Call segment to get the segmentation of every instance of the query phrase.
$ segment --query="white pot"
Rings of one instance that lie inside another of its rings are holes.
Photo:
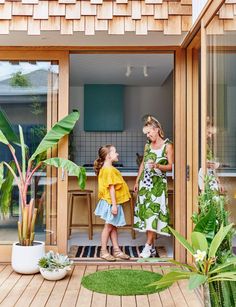
[[[45,279],[53,281],[62,279],[66,276],[67,272],[67,269],[65,268],[61,268],[56,270],[50,271],[46,270],[48,269],[40,268],[40,272]]]
[[[13,242],[12,253],[12,269],[18,273],[25,274],[33,274],[39,272],[39,268],[38,265],[39,259],[43,257],[45,254],[45,243],[40,241],[34,241],[34,245],[32,246],[20,246],[18,242],[14,243]]]

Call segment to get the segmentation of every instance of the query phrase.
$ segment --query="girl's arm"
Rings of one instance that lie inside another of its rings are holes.
[[[135,183],[134,188],[134,192],[137,192],[138,190],[138,185],[139,179],[143,171],[144,167],[144,161],[143,159],[140,165],[137,177]]]
[[[116,202],[115,189],[114,185],[110,185],[109,188],[110,195],[111,197],[112,205],[112,209],[111,211],[113,215],[117,215],[118,211]]]
[[[156,163],[154,166],[154,168],[157,168],[164,172],[171,171],[172,171],[172,166],[174,162],[174,152],[173,145],[171,144],[167,144],[166,149],[166,154],[168,162],[168,164],[167,165],[163,165]]]

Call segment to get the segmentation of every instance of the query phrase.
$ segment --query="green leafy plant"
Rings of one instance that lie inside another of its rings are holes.
[[[65,268],[66,268],[68,271],[73,263],[73,261],[68,258],[69,257],[58,253],[54,253],[53,251],[49,251],[44,257],[40,258],[39,263],[38,262],[39,267],[44,269],[48,271],[53,271]]]
[[[30,87],[31,85],[31,83],[27,77],[28,76],[23,75],[21,71],[19,71],[13,74],[12,75],[11,79],[10,80],[10,85],[13,87]]]
[[[217,259],[216,255],[219,248],[225,238],[231,230],[233,226],[233,224],[225,226],[221,225],[219,230],[213,238],[210,245],[205,235],[199,232],[192,232],[191,239],[191,244],[181,235],[176,231],[170,227],[169,228],[172,233],[175,237],[186,249],[190,254],[194,257],[195,261],[193,265],[183,264],[174,260],[169,260],[178,267],[168,268],[169,271],[159,280],[151,284],[151,286],[155,285],[159,289],[170,286],[177,281],[185,279],[189,281],[189,289],[194,289],[202,285],[207,286],[214,282],[225,281],[236,281],[236,257],[233,256],[228,258],[223,264],[217,264]],[[233,305],[225,305],[228,306],[235,306]],[[210,300],[209,296],[207,300]],[[141,261],[146,261],[145,259]]]
[[[28,201],[27,197],[33,176],[37,171],[42,170],[47,166],[52,166],[66,170],[69,174],[77,176],[78,180],[78,184],[82,189],[85,187],[86,175],[85,169],[77,165],[71,161],[63,158],[57,157],[45,159],[45,152],[52,149],[64,136],[69,134],[78,120],[79,118],[79,111],[74,111],[55,124],[47,133],[42,140],[30,158],[28,155],[28,147],[25,145],[23,132],[21,126],[19,126],[19,137],[15,134],[5,114],[0,109],[0,143],[5,144],[2,146],[7,146],[11,153],[13,159],[14,167],[9,163],[2,161],[0,164],[0,190],[1,200],[5,199],[5,202],[1,202],[0,207],[6,206],[9,201],[9,189],[4,189],[4,184],[9,181],[8,175],[15,179],[14,181],[18,188],[19,192],[21,212],[20,218],[18,222],[18,229],[19,245],[32,245],[34,240],[35,232],[34,232],[37,209],[34,205],[34,199],[32,198]],[[13,144],[19,145],[21,149],[21,163],[17,158]],[[9,185],[12,185],[13,181],[11,178]],[[10,171],[5,172],[4,168]],[[5,197],[6,193],[8,193],[8,197]]]

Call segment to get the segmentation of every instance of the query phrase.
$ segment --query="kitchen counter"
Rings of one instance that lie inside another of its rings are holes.
[[[122,176],[127,177],[136,177],[138,173],[138,168],[126,167],[128,168],[124,167],[117,167],[117,169],[121,172]],[[92,177],[96,176],[94,171],[92,167],[86,167],[86,176],[88,177]],[[167,177],[172,177],[172,172],[167,172]]]

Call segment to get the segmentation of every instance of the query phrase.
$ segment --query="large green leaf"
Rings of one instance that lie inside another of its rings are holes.
[[[78,185],[83,189],[85,188],[86,178],[86,171],[84,167],[79,166],[73,162],[69,160],[61,158],[49,158],[51,159],[44,160],[43,163],[59,168],[61,168],[65,169],[68,173],[70,175],[72,175],[77,176],[78,180]]]
[[[18,136],[14,131],[7,117],[7,116],[4,111],[0,108],[0,129],[4,135],[6,135],[8,140],[10,143],[14,143],[18,145],[20,145],[20,140]]]
[[[164,287],[168,287],[172,285],[173,283],[179,281],[177,280],[189,279],[192,274],[194,273],[186,271],[179,272],[180,271],[176,272],[170,272],[166,274],[159,280],[151,284],[150,286],[153,285],[155,285],[157,289],[159,289]]]
[[[208,255],[209,259],[211,257],[215,257],[215,255],[218,249],[225,237],[228,233],[232,227],[233,225],[233,223],[231,223],[231,224],[224,227],[223,228],[223,223],[221,226],[219,230],[213,239],[210,246]]]
[[[0,142],[6,145],[10,144],[9,143],[8,139],[7,139],[1,130],[0,131]]]
[[[172,233],[176,238],[190,253],[190,254],[194,255],[194,250],[193,248],[185,238],[176,231],[170,227],[169,228]]]
[[[22,172],[23,178],[25,178],[26,168],[26,149],[25,151],[26,147],[24,141],[24,137],[22,128],[19,124],[19,130],[20,138],[21,146],[22,162]]]
[[[70,133],[74,127],[79,118],[79,111],[74,111],[55,124],[42,140],[35,151],[32,156],[31,156],[29,161],[33,161],[38,155],[46,151],[54,146],[58,144],[59,140]]]
[[[205,235],[199,232],[194,232],[196,231],[192,232],[191,237],[192,245],[195,250],[207,251],[206,252],[207,254],[208,246],[208,245]]]
[[[2,161],[0,164],[0,190],[1,188],[1,187],[4,181],[4,165]]]
[[[207,276],[205,275],[198,274],[194,274],[190,276],[189,281],[189,289],[192,290],[197,288],[201,285],[205,283],[207,279]]]
[[[235,281],[236,283],[236,271],[231,271],[227,272],[219,273],[218,274],[214,276],[209,278],[209,282],[218,281],[228,280],[229,281]]]
[[[211,269],[210,274],[214,274],[219,272],[224,269],[225,269],[229,266],[235,265],[236,263],[236,257],[231,257],[233,258],[228,258],[226,262],[222,264],[218,265],[212,270]]]
[[[14,177],[10,170],[7,168],[4,182],[2,184],[0,191],[0,206],[2,214],[5,215],[8,213],[9,207],[11,202],[12,196],[13,183]],[[16,167],[14,162],[12,160],[9,164],[11,168],[15,171]]]
[[[207,238],[213,239],[213,238],[215,234],[216,220],[216,216],[215,209],[212,205],[211,207],[207,214],[199,220],[194,229],[194,232],[198,232],[205,233]]]

